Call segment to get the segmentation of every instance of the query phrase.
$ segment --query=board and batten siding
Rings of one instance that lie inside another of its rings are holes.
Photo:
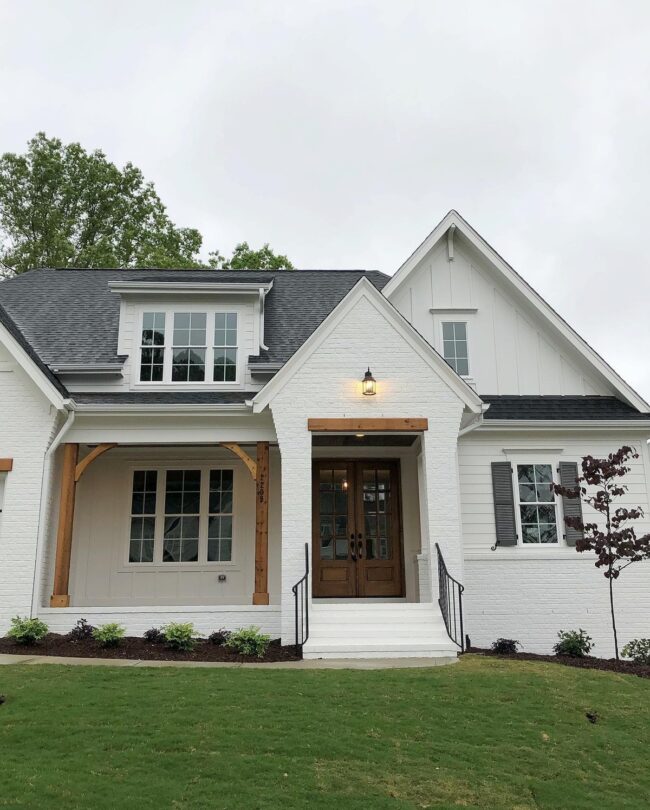
[[[565,394],[583,395],[592,394],[611,395],[615,393],[589,366],[570,343],[554,331],[538,312],[490,268],[487,260],[457,234],[454,261],[448,261],[445,238],[428,253],[390,297],[391,302],[438,351],[442,353],[442,321],[465,321],[468,327],[469,374],[479,393],[520,395]]]
[[[557,547],[501,547],[491,551],[496,539],[491,470],[492,462],[510,461],[514,464],[552,461],[555,470],[559,461],[579,461],[585,455],[605,456],[627,443],[636,447],[641,457],[630,462],[631,471],[625,480],[630,491],[620,500],[625,506],[642,506],[647,517],[635,523],[638,534],[650,532],[650,506],[648,497],[649,461],[646,436],[613,431],[606,436],[597,432],[554,433],[470,433],[459,440],[459,468],[464,559],[466,629],[474,646],[488,646],[498,637],[516,638],[527,651],[548,653],[556,641],[558,630],[583,628],[593,637],[596,644],[594,655],[613,655],[608,598],[607,580],[595,566],[593,555],[578,552],[563,542]],[[622,573],[615,586],[620,643],[649,634],[648,617],[650,613],[650,563],[643,562],[634,565]],[[594,519],[595,512],[584,506],[584,520]]]

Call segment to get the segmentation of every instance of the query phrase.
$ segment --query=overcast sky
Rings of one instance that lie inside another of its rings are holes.
[[[72,1],[0,0],[0,151],[24,151],[26,141],[38,130],[103,151],[118,165],[131,160],[154,182],[175,223],[199,228],[206,248],[228,252],[242,239],[257,246],[266,241],[300,267],[360,267],[392,273],[450,208],[456,208],[645,398],[650,398],[650,281],[648,247],[650,168],[650,2],[613,1],[511,2],[311,0],[252,2],[149,0]]]

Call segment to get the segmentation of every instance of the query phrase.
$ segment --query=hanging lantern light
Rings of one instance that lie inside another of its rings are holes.
[[[369,367],[363,378],[362,383],[362,393],[367,396],[371,396],[376,394],[376,381],[371,372]]]

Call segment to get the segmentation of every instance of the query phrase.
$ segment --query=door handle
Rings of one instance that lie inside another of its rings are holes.
[[[353,562],[357,560],[357,555],[356,557],[355,551],[354,534],[351,534],[350,545],[350,551]]]
[[[363,542],[361,534],[358,535],[357,544],[357,552],[359,559],[363,559],[363,555],[364,549]]]

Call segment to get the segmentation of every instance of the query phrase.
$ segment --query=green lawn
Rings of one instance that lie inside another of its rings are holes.
[[[517,663],[467,656],[456,666],[431,669],[374,671],[321,671],[33,666],[0,667],[0,690],[8,699],[0,708],[0,808],[121,808],[230,808],[337,808],[458,808],[643,808],[650,794],[650,680],[547,664]],[[596,711],[600,719],[595,725],[587,721],[585,711]]]

